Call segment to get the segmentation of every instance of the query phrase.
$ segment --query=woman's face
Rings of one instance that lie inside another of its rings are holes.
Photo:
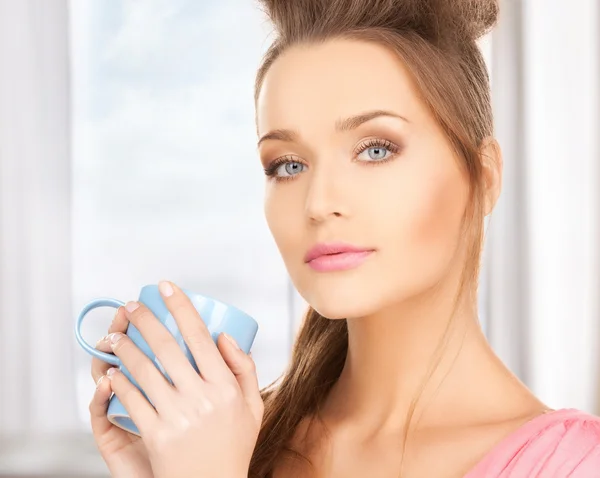
[[[271,175],[267,177],[265,204],[266,219],[294,284],[305,300],[322,315],[331,319],[361,317],[397,304],[429,289],[446,276],[461,245],[461,220],[467,204],[468,180],[440,127],[420,99],[405,67],[392,52],[376,44],[347,40],[336,40],[319,45],[291,48],[276,60],[266,75],[257,104],[257,126],[260,139],[259,150],[261,162]],[[336,243],[352,246],[360,251],[326,255],[307,262],[311,249],[320,244],[334,244],[333,248],[313,251],[316,255],[338,251]]]

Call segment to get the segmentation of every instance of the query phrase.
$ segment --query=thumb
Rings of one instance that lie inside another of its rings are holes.
[[[252,358],[241,350],[235,340],[229,335],[223,332],[218,339],[218,346],[221,352],[223,358],[235,377],[247,403],[258,424],[262,422],[264,406],[260,393],[255,363]]]

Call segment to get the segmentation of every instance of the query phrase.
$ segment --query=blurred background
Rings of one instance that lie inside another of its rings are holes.
[[[263,175],[256,150],[253,102],[254,75],[262,55],[273,38],[270,25],[252,0],[0,0],[0,476],[108,476],[91,437],[87,408],[95,387],[89,372],[91,358],[76,345],[72,325],[82,307],[96,296],[135,301],[141,286],[164,279],[237,305],[258,319],[260,328],[253,350],[262,387],[277,378],[287,364],[294,336],[306,305],[293,288],[262,216]],[[480,317],[487,336],[502,359],[546,404],[600,414],[600,167],[600,6],[597,0],[503,0],[499,28],[480,41],[491,73],[497,136],[504,151],[505,171],[502,197],[488,224],[480,293]],[[105,333],[114,311],[101,308],[89,315],[83,333],[92,344]]]

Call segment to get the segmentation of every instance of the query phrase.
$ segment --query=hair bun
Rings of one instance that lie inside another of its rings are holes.
[[[462,21],[465,29],[465,34],[471,39],[476,40],[488,33],[496,24],[499,16],[499,7],[498,0],[455,0],[447,2],[453,4],[457,11],[458,15],[462,17]]]
[[[346,30],[356,28],[382,28],[400,31],[413,31],[429,41],[436,44],[452,41],[476,40],[491,30],[497,21],[499,10],[498,0],[258,0],[280,36],[296,38],[305,34],[321,30],[329,32]]]

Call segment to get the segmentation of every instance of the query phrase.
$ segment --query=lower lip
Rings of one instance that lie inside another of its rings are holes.
[[[308,265],[313,269],[320,272],[326,272],[346,270],[355,268],[362,264],[373,251],[363,251],[361,252],[350,252],[335,254],[323,255],[308,262]]]

